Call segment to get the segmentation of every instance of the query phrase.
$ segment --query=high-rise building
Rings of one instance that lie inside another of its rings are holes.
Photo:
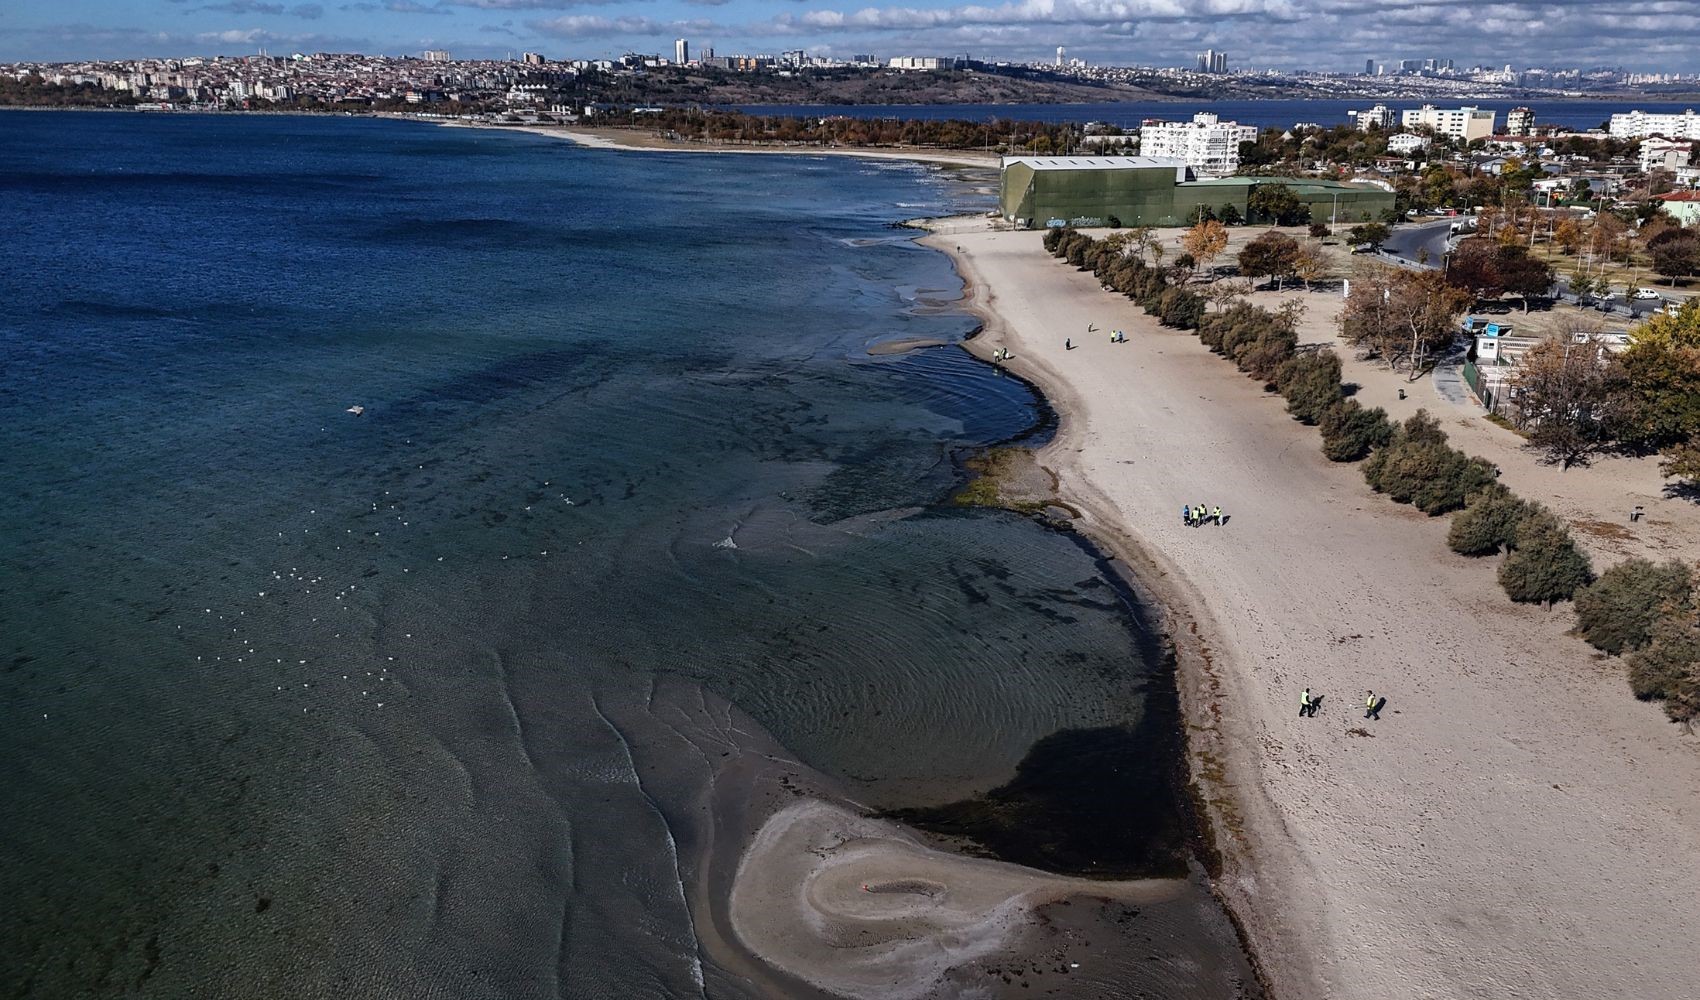
[[[1056,50],[1055,63],[1056,68],[1063,68],[1065,57],[1065,47],[1059,45]]]
[[[446,63],[451,61],[449,52],[445,50],[436,49],[438,50],[426,50],[423,54],[424,58],[427,62],[440,63]]]
[[[1375,75],[1375,64],[1373,59],[1366,59],[1364,74],[1365,76]]]
[[[674,41],[674,62],[679,65],[683,65],[689,62],[689,45],[686,39],[681,38]]]
[[[1197,70],[1202,73],[1217,74],[1225,73],[1227,69],[1227,54],[1223,52],[1217,52],[1213,50],[1208,50],[1196,56]]]
[[[1534,112],[1528,107],[1517,107],[1508,111],[1506,115],[1506,134],[1511,135],[1526,136],[1534,134]]]
[[[541,66],[547,62],[546,58],[542,54],[531,52],[525,52],[522,56],[522,60],[524,64],[529,65]]]
[[[1140,152],[1142,156],[1179,158],[1202,176],[1231,176],[1238,168],[1240,142],[1256,141],[1257,129],[1252,126],[1242,126],[1235,122],[1221,122],[1216,114],[1201,112],[1194,115],[1192,122],[1145,121],[1140,132]]]

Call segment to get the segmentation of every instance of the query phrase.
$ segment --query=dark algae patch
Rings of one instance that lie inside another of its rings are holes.
[[[939,806],[898,809],[890,817],[935,834],[963,841],[972,852],[1055,873],[1102,878],[1183,877],[1193,852],[1192,829],[1181,793],[1179,707],[1169,672],[1160,673],[1145,690],[1145,714],[1137,725],[1062,730],[1034,743],[1009,783],[976,797]]]

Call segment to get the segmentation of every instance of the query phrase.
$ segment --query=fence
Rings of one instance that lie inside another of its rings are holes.
[[[1487,386],[1476,364],[1466,361],[1463,366],[1462,371],[1464,380],[1481,403],[1490,413],[1496,411],[1497,394],[1491,387]]]

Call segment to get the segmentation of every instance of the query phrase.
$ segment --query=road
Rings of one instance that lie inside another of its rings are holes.
[[[1427,262],[1438,268],[1446,251],[1446,244],[1454,218],[1440,218],[1415,224],[1403,224],[1394,229],[1382,248],[1386,254],[1417,262],[1423,259],[1421,251],[1427,250]]]
[[[1586,302],[1571,292],[1567,278],[1561,275],[1555,284],[1554,295],[1561,300],[1583,307],[1597,310],[1608,315],[1628,316],[1639,319],[1660,309],[1665,303],[1665,299],[1624,299],[1622,288],[1616,289],[1616,298],[1603,302],[1590,295]]]
[[[1422,260],[1422,250],[1428,250],[1427,262],[1430,267],[1441,267],[1452,225],[1456,218],[1448,217],[1403,225],[1393,230],[1381,249],[1381,257],[1397,263],[1414,264]],[[1585,301],[1571,293],[1566,279],[1559,275],[1552,294],[1560,300],[1609,315],[1639,319],[1660,309],[1665,304],[1665,299],[1623,299],[1623,289],[1617,288],[1617,297],[1603,302],[1591,296]]]

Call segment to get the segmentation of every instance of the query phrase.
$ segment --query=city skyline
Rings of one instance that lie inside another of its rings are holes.
[[[406,56],[444,48],[458,58],[499,58],[528,49],[555,58],[599,58],[631,51],[672,55],[674,38],[688,38],[692,49],[755,53],[804,48],[819,56],[968,54],[986,60],[1049,62],[1060,44],[1073,56],[1094,64],[1188,66],[1200,51],[1228,52],[1233,69],[1300,68],[1346,72],[1440,54],[1459,65],[1615,66],[1635,73],[1694,73],[1691,54],[1700,36],[1700,0],[1666,3],[1656,17],[1617,1],[1591,5],[1549,4],[1533,19],[1525,6],[1511,3],[1456,4],[1447,0],[1405,0],[1371,6],[1345,0],[1026,0],[987,6],[932,0],[877,5],[789,0],[142,0],[25,0],[0,14],[0,61],[53,61],[328,51]]]

